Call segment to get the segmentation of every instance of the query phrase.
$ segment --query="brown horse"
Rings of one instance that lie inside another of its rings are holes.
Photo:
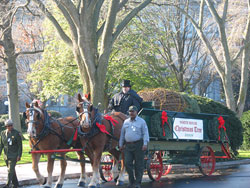
[[[119,177],[117,181],[117,185],[122,185],[124,181],[125,168],[122,159],[121,162],[121,169],[119,174],[118,168],[118,164],[120,157],[123,159],[124,155],[119,151],[118,146],[119,139],[121,130],[123,123],[127,116],[122,113],[118,112],[109,116],[109,119],[98,112],[98,109],[93,106],[89,101],[91,95],[88,95],[88,98],[82,98],[80,94],[78,94],[78,104],[76,108],[80,121],[80,136],[81,143],[84,148],[86,153],[90,159],[93,170],[93,176],[89,184],[89,187],[94,187],[99,186],[100,180],[99,168],[102,154],[103,151],[107,151],[113,155],[114,159],[113,169],[112,170],[113,174],[113,178]]]
[[[28,128],[27,131],[29,135],[29,140],[32,150],[44,150],[67,149],[71,147],[71,146],[81,148],[80,139],[72,141],[73,136],[79,124],[79,122],[76,118],[72,117],[68,117],[61,119],[56,120],[51,118],[48,114],[46,110],[40,108],[37,102],[35,102],[30,105],[26,102],[26,112],[23,114],[26,116],[26,120]],[[51,188],[52,182],[52,175],[54,163],[54,158],[51,157],[53,153],[47,153],[47,163],[48,179],[41,175],[39,169],[38,164],[42,153],[32,153],[32,167],[40,184],[45,184],[44,187]],[[66,167],[68,163],[64,160],[66,153],[59,153],[63,159],[61,162],[61,173],[56,184],[55,188],[61,188],[63,185]],[[83,172],[85,172],[85,167],[83,162],[81,162],[81,170],[82,174],[79,181],[78,186],[84,187],[85,186],[82,180],[83,178]],[[77,152],[79,159],[84,160],[84,156],[82,152]]]

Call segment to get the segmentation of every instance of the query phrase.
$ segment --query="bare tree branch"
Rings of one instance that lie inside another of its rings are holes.
[[[16,57],[18,57],[20,55],[27,55],[40,53],[45,51],[43,50],[36,50],[34,51],[25,51],[16,53]]]
[[[240,56],[245,49],[246,48],[250,46],[250,42],[249,42],[245,45],[241,46],[241,47],[233,58],[232,61],[232,63],[236,63],[235,62]]]
[[[5,61],[7,59],[2,56],[0,56],[0,59],[3,59]]]
[[[77,40],[78,36],[77,34],[77,30],[75,25],[72,19],[71,18],[71,17],[68,12],[60,2],[57,1],[59,0],[54,0],[58,8],[60,9],[68,23],[70,27],[72,35],[74,38],[75,39]]]
[[[58,0],[60,1],[54,0],[56,2],[60,4],[61,3],[67,11],[68,15],[70,15],[70,16],[72,20],[76,26],[76,27],[80,27],[80,20],[79,13],[78,13],[76,8],[72,1],[66,0]]]
[[[103,53],[107,46],[111,45],[113,41],[112,40],[112,34],[116,18],[119,2],[115,0],[112,0],[112,1],[109,8],[106,21],[104,28],[104,33],[102,38],[101,47],[100,53],[102,54]]]
[[[120,2],[118,11],[122,9],[128,1],[129,0],[122,0],[122,2]]]
[[[28,1],[24,4],[16,7],[13,12],[10,12],[11,16],[10,23],[7,27],[6,26],[2,32],[2,36],[1,34],[0,38],[1,39],[6,31],[12,27],[12,22],[13,24],[14,17],[18,9],[23,8],[28,6],[30,2],[30,0],[26,0]]]
[[[225,0],[223,12],[223,14],[222,19],[224,23],[225,21],[227,16],[228,8],[228,0]]]
[[[42,0],[33,0],[38,6],[40,9],[44,14],[52,23],[56,29],[60,36],[64,42],[71,46],[73,45],[71,40],[66,34],[63,30],[60,25],[51,13],[47,10],[45,6],[41,1]]]
[[[95,41],[96,39],[96,45],[98,45],[98,41],[103,31],[104,27],[104,26],[106,22],[105,21],[99,29],[97,29],[98,25],[99,17],[101,8],[104,2],[104,0],[99,0],[96,5],[95,8],[94,12],[93,13],[93,28],[95,33],[96,31],[96,36]]]
[[[210,11],[212,15],[216,21],[217,23],[221,23],[222,21],[222,20],[218,14],[213,4],[214,3],[210,1],[212,0],[206,0],[206,1],[208,8],[212,11]]]
[[[132,10],[120,23],[117,27],[115,33],[113,35],[113,42],[114,42],[124,28],[129,22],[137,13],[148,5],[152,0],[146,0],[143,2],[137,7]]]
[[[200,6],[199,19],[199,23],[198,24],[199,28],[202,28],[203,24],[204,9],[205,4],[204,1],[205,0],[201,0]]]

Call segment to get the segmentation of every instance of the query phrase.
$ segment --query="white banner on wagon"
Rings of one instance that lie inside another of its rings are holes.
[[[188,139],[199,140],[203,140],[203,120],[197,119],[176,118],[175,118],[173,126],[173,132],[174,130],[173,137],[175,139]]]

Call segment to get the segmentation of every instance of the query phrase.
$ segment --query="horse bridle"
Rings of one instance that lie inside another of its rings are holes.
[[[91,129],[92,125],[91,117],[90,119],[89,117],[90,115],[88,110],[88,106],[92,104],[89,102],[84,101],[79,103],[77,104],[80,105],[81,105],[83,110],[83,112],[79,113],[76,109],[77,116],[79,121],[81,121],[81,117],[84,113],[86,118],[86,113],[88,116],[88,123]],[[85,118],[84,122],[86,120]]]
[[[34,104],[32,103],[30,108],[27,108],[27,109],[29,112],[29,116],[32,117],[33,116],[35,111],[40,112],[38,113],[43,114],[42,110],[41,110],[38,108],[34,107]],[[38,122],[34,120],[26,119],[26,121],[25,121],[27,124],[32,123],[36,125]]]

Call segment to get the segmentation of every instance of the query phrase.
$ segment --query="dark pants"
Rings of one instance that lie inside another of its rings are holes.
[[[7,186],[11,186],[11,182],[14,186],[15,187],[19,186],[18,185],[18,181],[15,170],[16,162],[18,161],[11,159],[13,160],[6,160],[5,162],[8,169],[8,175],[7,184],[6,182]]]
[[[129,178],[129,183],[132,184],[141,184],[144,168],[144,151],[142,150],[143,142],[142,140],[138,142],[131,144],[126,144],[125,149],[125,164],[126,170],[128,174]]]

